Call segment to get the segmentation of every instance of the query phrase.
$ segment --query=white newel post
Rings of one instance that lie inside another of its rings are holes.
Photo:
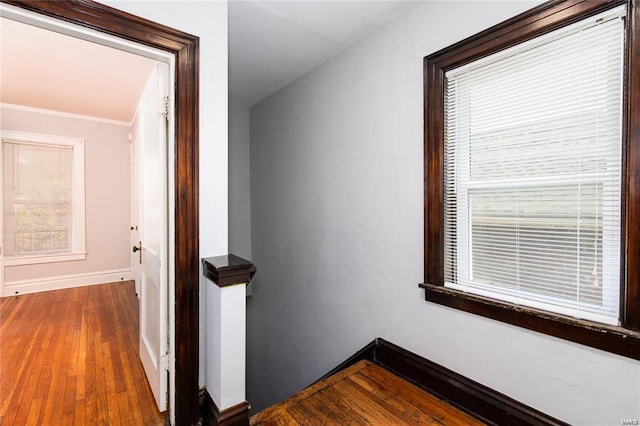
[[[204,392],[205,424],[207,415],[214,418],[216,424],[248,424],[248,414],[249,406],[246,400],[245,390],[246,358],[246,286],[256,269],[252,263],[235,255],[230,254],[225,256],[212,257],[203,259],[203,272],[206,279],[205,344],[205,382],[206,388]]]

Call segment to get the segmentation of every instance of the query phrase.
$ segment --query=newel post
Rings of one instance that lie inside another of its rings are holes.
[[[231,254],[223,256],[203,258],[203,273],[206,279],[205,332],[205,378],[206,388],[202,394],[203,402],[203,420],[205,425],[249,425],[249,405],[246,400],[245,387],[246,361],[246,286],[256,270],[252,262]]]

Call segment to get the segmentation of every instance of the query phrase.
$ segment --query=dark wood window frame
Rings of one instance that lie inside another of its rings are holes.
[[[476,314],[635,359],[640,359],[640,112],[640,5],[634,0],[553,0],[545,3],[480,33],[424,58],[424,177],[425,181],[424,208],[424,252],[425,282],[419,285],[425,289],[425,297],[428,301]],[[627,4],[623,115],[623,149],[622,210],[620,314],[621,327],[611,326],[508,303],[444,287],[443,145],[444,141],[444,102],[445,72],[468,63],[622,4]]]
[[[1,0],[2,2],[148,46],[174,54],[176,59],[175,90],[175,253],[175,326],[176,331],[175,364],[176,383],[174,391],[176,395],[175,420],[178,425],[198,424],[200,417],[198,376],[199,354],[199,243],[198,186],[199,87],[199,41],[197,37],[115,9],[89,0],[55,1]]]

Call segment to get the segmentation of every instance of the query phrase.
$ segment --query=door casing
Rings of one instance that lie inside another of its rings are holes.
[[[174,113],[175,117],[174,174],[175,265],[174,269],[175,295],[175,385],[175,423],[179,425],[195,424],[200,418],[198,385],[199,349],[199,224],[198,209],[199,65],[199,38],[194,36],[89,0],[56,1],[0,0],[5,3],[54,18],[167,52],[175,55]]]

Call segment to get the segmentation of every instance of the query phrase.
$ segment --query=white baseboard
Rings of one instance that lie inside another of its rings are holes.
[[[60,276],[28,280],[10,281],[4,282],[4,287],[0,293],[0,297],[4,297],[24,294],[63,289],[121,281],[133,280],[133,277],[130,269],[121,269],[117,270],[112,270]]]

